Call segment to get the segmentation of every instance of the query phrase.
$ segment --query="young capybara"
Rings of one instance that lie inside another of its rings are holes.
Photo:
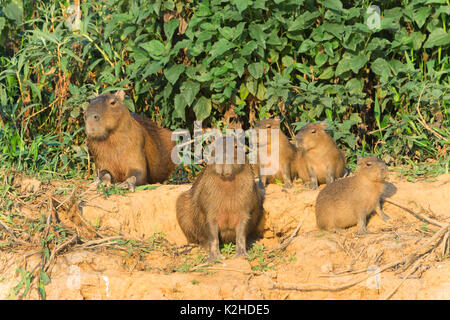
[[[303,181],[310,184],[310,188],[315,189],[321,184],[326,183],[328,184],[343,176],[345,172],[346,159],[342,151],[337,148],[336,144],[328,133],[325,132],[325,122],[320,122],[316,123],[311,123],[303,127],[296,135],[296,143],[298,152],[301,152],[307,168],[307,175],[299,176]]]
[[[85,113],[85,126],[87,137],[87,145],[98,171],[98,176],[101,182],[106,184],[126,181],[130,189],[134,190],[135,186],[150,183],[162,182],[168,178],[175,166],[170,156],[174,144],[171,140],[171,130],[160,128],[154,122],[139,115],[131,114],[123,102],[125,93],[121,90],[113,94],[105,94],[92,99]]]
[[[209,247],[209,260],[213,262],[223,258],[219,249],[219,241],[225,242],[236,241],[236,257],[241,256],[249,257],[246,248],[246,242],[247,236],[255,231],[262,216],[263,212],[261,194],[254,181],[252,169],[248,163],[238,165],[236,161],[232,164],[208,164],[197,177],[190,190],[183,193],[178,197],[176,205],[177,217],[178,222],[188,241]],[[223,145],[225,150],[225,138],[223,138]]]
[[[338,180],[326,186],[320,192],[316,201],[316,218],[317,226],[321,229],[330,230],[349,227],[354,225],[358,225],[358,234],[363,234],[367,233],[366,227],[367,223],[366,218],[375,210],[385,221],[390,218],[381,210],[380,197],[385,187],[385,180],[387,176],[387,169],[384,162],[375,157],[358,158],[358,168],[355,175]]]
[[[291,165],[294,161],[296,156],[296,150],[295,146],[291,144],[285,134],[280,130],[280,121],[277,117],[273,119],[263,119],[255,124],[255,128],[258,133],[258,148],[267,148],[267,157],[268,163],[260,163],[264,161],[260,157],[259,149],[258,152],[258,160],[260,181],[264,187],[267,183],[274,183],[276,179],[282,180],[286,188],[292,188],[292,176],[291,178],[292,170]],[[278,169],[275,174],[269,175],[261,174],[261,169],[268,168],[272,165],[271,161],[273,145],[271,141],[271,130],[276,129],[278,130],[279,147],[278,154]],[[265,143],[262,141],[260,135],[261,129],[266,130],[267,142]]]

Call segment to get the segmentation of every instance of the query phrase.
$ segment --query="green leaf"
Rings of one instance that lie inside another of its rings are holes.
[[[4,17],[0,17],[0,35],[6,23],[6,19]]]
[[[157,59],[163,56],[164,55],[166,50],[164,44],[157,40],[151,40],[151,41],[138,45],[148,52],[150,56]]]
[[[300,46],[298,50],[298,53],[303,53],[308,51],[315,46],[315,42],[309,39],[303,41]]]
[[[332,9],[337,11],[341,11],[343,8],[342,2],[339,0],[323,0],[321,4],[327,8]]]
[[[257,41],[257,44],[265,49],[265,34],[261,26],[257,24],[250,24],[249,29],[249,33],[252,38]]]
[[[339,62],[336,68],[335,75],[337,77],[346,72],[350,70],[352,66],[351,64],[352,60],[352,58],[350,55],[346,54],[344,54],[344,55],[340,61]]]
[[[424,45],[424,48],[429,48],[437,46],[444,46],[450,43],[450,34],[443,29],[442,28],[438,28],[434,30],[433,30],[428,37],[428,38]]]
[[[171,41],[172,38],[175,30],[178,28],[179,24],[179,20],[174,18],[175,19],[172,19],[168,22],[164,23],[164,32],[167,40],[170,41]]]
[[[240,50],[241,55],[246,56],[251,54],[257,47],[257,43],[255,41],[251,40],[252,41],[247,42],[244,46],[241,51]]]
[[[41,282],[42,283],[44,284],[42,285],[48,285],[46,284],[50,283],[50,279],[44,270],[41,269],[39,274],[39,278]]]
[[[204,120],[210,115],[211,111],[212,103],[211,105],[211,100],[203,96],[198,99],[196,104],[195,104],[193,109],[195,113],[197,121],[202,121]]]
[[[371,65],[371,70],[376,74],[381,76],[384,75],[389,75],[391,74],[390,69],[390,67],[388,63],[385,59],[381,58],[377,58]]]
[[[333,67],[329,66],[331,67],[328,67],[323,71],[319,77],[319,79],[327,80],[328,79],[332,78],[334,76],[334,72]]]
[[[23,6],[21,2],[15,2],[13,1],[4,7],[3,12],[8,19],[13,20],[16,24],[20,24],[22,22],[23,18]]]
[[[246,10],[249,4],[249,1],[247,0],[232,0],[231,3],[235,5],[240,13],[241,13],[245,10]]]
[[[415,11],[414,16],[414,20],[417,24],[419,28],[422,28],[431,12],[432,9],[429,7],[422,7]]]
[[[185,65],[181,64],[178,64],[164,69],[164,74],[166,77],[166,78],[172,85],[175,84],[178,79],[180,75],[185,69]]]
[[[240,76],[241,78],[244,73],[245,69],[245,64],[248,62],[244,59],[242,58],[238,58],[234,60],[233,61],[233,66],[235,70],[238,74],[239,78]]]
[[[186,102],[189,106],[192,104],[195,99],[196,96],[200,89],[200,84],[191,80],[184,81],[180,88],[180,93],[183,95]]]
[[[316,55],[315,60],[315,64],[318,66],[316,67],[320,67],[327,62],[328,58],[328,56],[324,53],[318,53],[320,54]]]
[[[353,78],[349,80],[345,86],[345,87],[349,92],[350,94],[361,93],[362,93],[364,81],[361,79]]]
[[[264,72],[264,66],[262,62],[256,62],[258,63],[253,63],[248,66],[248,70],[251,75],[253,76],[253,78],[257,79],[261,78]]]
[[[187,103],[184,94],[177,94],[174,99],[174,106],[175,104],[174,115],[175,117],[180,118],[184,121],[185,119],[185,109],[187,105]]]

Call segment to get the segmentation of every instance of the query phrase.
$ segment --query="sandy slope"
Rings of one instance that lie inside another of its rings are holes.
[[[268,186],[264,205],[266,213],[262,229],[264,238],[256,239],[256,244],[263,244],[267,250],[279,247],[280,238],[290,234],[304,218],[299,234],[277,258],[275,267],[264,274],[251,272],[257,262],[243,259],[227,259],[207,272],[173,272],[184,260],[185,256],[173,256],[155,252],[134,260],[122,252],[113,252],[105,250],[72,250],[58,257],[50,273],[51,283],[46,286],[47,299],[286,299],[378,299],[384,297],[402,280],[396,270],[389,270],[378,276],[371,277],[348,289],[335,292],[316,290],[309,292],[273,289],[274,283],[297,285],[315,284],[337,286],[365,276],[368,266],[372,270],[408,255],[431,237],[438,227],[426,225],[401,209],[389,203],[384,203],[384,211],[392,218],[386,223],[376,215],[371,218],[368,225],[369,235],[356,236],[356,226],[339,234],[322,232],[315,225],[314,206],[318,191],[311,191],[296,183],[294,188],[287,191],[276,185]],[[99,232],[118,231],[132,238],[149,239],[156,232],[162,232],[171,244],[182,245],[187,242],[176,222],[175,213],[176,197],[183,191],[189,189],[189,185],[162,185],[153,190],[141,191],[124,196],[114,195],[107,199],[99,198],[87,203],[82,212],[82,216],[93,225],[100,226]],[[450,174],[439,176],[435,181],[411,183],[394,177],[388,196],[391,200],[443,222],[450,223]],[[416,273],[402,285],[392,299],[450,299],[450,260],[442,257],[442,243],[439,248],[425,259]],[[6,298],[12,287],[20,280],[15,268],[26,266],[29,271],[40,260],[39,255],[24,256],[27,252],[0,252],[0,298]],[[339,272],[363,269],[363,273],[329,277]],[[37,299],[37,291],[33,290],[28,298]],[[86,195],[87,199],[96,195],[92,192]],[[191,252],[203,253],[197,247]]]

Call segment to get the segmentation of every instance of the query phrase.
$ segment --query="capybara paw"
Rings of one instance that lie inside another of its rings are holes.
[[[106,187],[110,187],[112,183],[112,178],[110,174],[108,173],[104,174],[100,177],[100,183],[104,185]]]
[[[208,262],[211,263],[215,263],[219,261],[217,260],[223,260],[226,258],[221,254],[211,254],[211,252],[208,258]]]
[[[136,186],[136,177],[134,176],[131,177],[126,180],[126,181],[128,189],[132,192],[135,192]]]

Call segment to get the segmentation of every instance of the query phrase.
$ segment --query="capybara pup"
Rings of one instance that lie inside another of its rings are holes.
[[[296,151],[295,146],[291,144],[285,134],[281,131],[279,118],[274,118],[272,119],[264,119],[254,124],[258,134],[258,158],[259,174],[262,185],[265,186],[267,182],[270,183],[274,183],[276,179],[282,180],[286,188],[292,188],[291,165],[295,159]],[[274,148],[274,145],[271,140],[271,134],[272,130],[278,130],[278,167],[276,173],[269,175],[261,174],[263,168],[267,169],[273,165],[277,165],[271,162],[272,156],[272,152],[277,152]],[[266,148],[267,159],[263,159],[260,156],[259,150],[262,148]],[[267,141],[264,143],[261,138],[261,134],[262,130],[266,130]],[[263,163],[267,160],[269,163]]]
[[[220,254],[219,241],[225,242],[236,241],[236,257],[241,256],[249,257],[246,248],[246,239],[249,234],[255,231],[263,213],[261,194],[254,181],[252,169],[249,164],[237,164],[236,161],[232,164],[208,164],[195,180],[191,189],[181,194],[177,200],[176,209],[178,222],[188,241],[194,243],[198,243],[204,246],[209,246],[209,260],[213,262],[224,257]],[[223,146],[226,150],[225,138],[222,136]]]
[[[363,234],[367,233],[366,227],[367,223],[367,217],[375,210],[385,221],[390,218],[381,210],[380,197],[385,187],[385,180],[387,176],[387,169],[384,162],[375,157],[358,158],[358,168],[355,175],[338,180],[326,186],[320,192],[316,201],[316,218],[317,226],[321,229],[330,230],[349,227],[354,225],[358,225],[358,234]]]
[[[170,139],[171,135],[170,130],[160,128],[152,121],[142,116],[131,114],[123,102],[125,93],[121,90],[113,94],[101,95],[91,100],[85,114],[85,125],[88,149],[92,156],[98,172],[99,179],[106,184],[114,182],[126,182],[133,191],[135,186],[150,183],[162,182],[168,178],[175,166],[170,157],[170,152],[174,144]]]
[[[311,123],[303,127],[296,135],[296,144],[299,151],[297,152],[302,152],[302,158],[305,160],[308,176],[299,177],[306,183],[310,182],[310,188],[315,189],[317,188],[319,184],[327,183],[328,184],[343,176],[345,172],[345,162],[346,162],[344,154],[337,148],[336,144],[328,133],[325,132],[325,122],[320,122],[316,123]]]

